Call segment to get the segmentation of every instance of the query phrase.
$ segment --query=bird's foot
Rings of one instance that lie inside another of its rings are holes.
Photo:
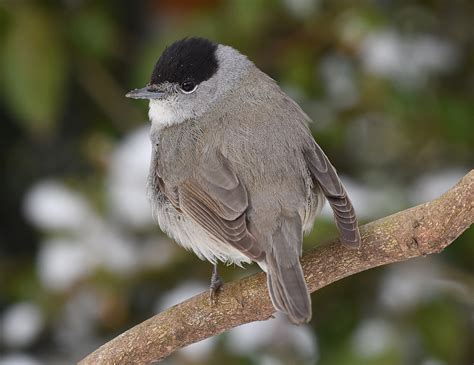
[[[213,305],[216,303],[218,291],[219,291],[223,284],[223,282],[218,273],[217,269],[217,265],[216,263],[213,267],[211,278],[210,291],[210,304]]]

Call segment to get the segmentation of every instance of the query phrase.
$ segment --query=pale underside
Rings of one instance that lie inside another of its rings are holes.
[[[153,216],[163,231],[165,233],[186,249],[192,251],[202,260],[206,260],[214,264],[220,261],[228,265],[233,264],[240,266],[245,263],[251,263],[252,260],[227,242],[223,242],[210,234],[196,222],[178,211],[163,197],[161,204],[155,205],[153,211]],[[303,229],[305,233],[310,232],[313,226],[314,220],[324,205],[325,200],[322,195],[311,194],[309,189],[310,202],[300,214],[303,222]],[[258,262],[259,266],[266,272],[266,267],[265,262]],[[314,199],[318,200],[316,202],[312,201]]]

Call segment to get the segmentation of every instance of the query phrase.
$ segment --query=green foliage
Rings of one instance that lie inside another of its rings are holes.
[[[92,8],[83,11],[73,18],[68,30],[72,41],[77,50],[85,56],[95,57],[101,60],[113,54],[116,50],[118,41],[117,37],[119,36],[116,31],[113,21],[103,10]]]
[[[457,305],[449,300],[439,300],[426,304],[419,309],[413,319],[419,329],[419,333],[422,339],[422,344],[427,352],[432,354],[436,357],[443,360],[448,364],[462,363],[463,355],[463,348],[469,345],[469,332],[468,325],[463,318],[465,314],[457,308]]]
[[[11,14],[10,28],[7,33],[3,50],[3,59],[5,100],[23,125],[33,133],[53,130],[61,110],[66,91],[67,64],[61,36],[61,30],[54,15],[45,11],[39,7],[27,4],[22,4],[17,6]]]

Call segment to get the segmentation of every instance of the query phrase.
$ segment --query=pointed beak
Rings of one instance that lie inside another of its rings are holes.
[[[159,99],[163,98],[166,94],[162,90],[158,90],[152,86],[147,86],[139,89],[135,89],[131,91],[126,94],[126,97],[136,99]]]

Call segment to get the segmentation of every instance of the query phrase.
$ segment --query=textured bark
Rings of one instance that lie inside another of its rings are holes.
[[[342,246],[336,240],[330,244],[305,252],[302,262],[309,289],[313,292],[340,279],[371,268],[416,257],[440,252],[451,243],[474,222],[474,169],[455,186],[436,200],[408,209],[365,225],[361,227],[362,245],[360,249],[352,250]],[[238,325],[259,320],[266,320],[275,312],[267,292],[265,274],[259,273],[235,282],[225,284],[219,293],[218,302],[211,306],[209,300],[209,293],[205,292],[176,305],[132,328],[104,345],[81,361],[80,365],[99,364],[145,364],[164,359],[177,349],[223,332]]]

